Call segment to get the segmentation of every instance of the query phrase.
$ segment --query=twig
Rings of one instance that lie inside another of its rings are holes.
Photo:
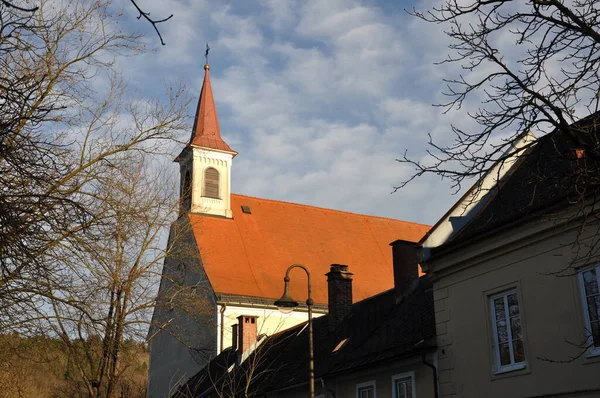
[[[159,20],[154,20],[150,17],[150,13],[142,11],[140,7],[136,4],[135,0],[130,0],[131,2],[135,7],[139,13],[137,19],[139,19],[143,17],[149,22],[150,22],[159,37],[160,40],[162,45],[166,45],[159,30],[157,26],[157,24],[167,21],[173,17],[173,14],[172,14],[166,18]]]
[[[3,4],[8,7],[9,7],[25,12],[33,12],[37,11],[39,7],[28,8],[24,8],[17,6],[6,0],[1,0],[2,4]]]

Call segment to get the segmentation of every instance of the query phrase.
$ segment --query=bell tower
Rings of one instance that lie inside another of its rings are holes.
[[[221,137],[217,113],[214,101],[209,74],[210,66],[205,63],[204,68],[205,72],[203,84],[197,108],[192,134],[189,142],[175,161],[180,164],[180,215],[190,212],[207,214],[231,218],[232,214],[230,201],[231,173],[232,160],[237,154]]]

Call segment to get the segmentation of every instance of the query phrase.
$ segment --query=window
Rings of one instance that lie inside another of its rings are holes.
[[[525,360],[521,319],[518,296],[516,290],[511,290],[490,297],[490,304],[493,329],[494,349],[497,373],[525,368]]]
[[[356,393],[357,398],[375,398],[376,394],[375,390],[376,386],[375,381],[371,381],[367,382],[358,384],[356,389],[357,393],[357,395]]]
[[[586,331],[588,338],[585,345],[589,347],[589,355],[600,355],[600,298],[599,287],[600,265],[597,265],[590,269],[586,269],[579,272],[584,311],[584,315]]]
[[[215,168],[210,167],[205,170],[204,189],[203,196],[211,198],[219,199],[219,173]]]
[[[416,398],[416,394],[414,380],[414,372],[410,372],[393,376],[392,380],[392,384],[393,398]]]
[[[183,211],[185,211],[190,210],[191,204],[191,178],[189,170],[185,172],[185,175],[184,182],[182,186],[182,190],[181,194]]]

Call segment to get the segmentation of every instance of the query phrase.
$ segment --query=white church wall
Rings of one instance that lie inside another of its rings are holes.
[[[220,336],[221,326],[222,322],[224,326],[223,333],[223,350],[232,346],[232,325],[237,324],[239,316],[243,315],[250,316],[257,316],[257,335],[263,334],[270,335],[289,328],[308,320],[308,314],[306,310],[298,309],[288,314],[284,314],[274,308],[263,308],[239,305],[227,305],[223,315],[224,323],[220,314],[218,318],[217,329],[217,347],[221,347]],[[313,318],[324,315],[325,311],[317,311],[313,310]]]
[[[192,208],[191,211],[193,212],[217,215],[232,218],[230,198],[231,180],[231,169],[233,154],[211,150],[207,150],[199,148],[193,148]],[[210,167],[216,169],[219,173],[219,199],[204,197],[203,194],[205,170]]]

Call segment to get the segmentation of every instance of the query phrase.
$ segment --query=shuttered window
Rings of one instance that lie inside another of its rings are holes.
[[[219,173],[216,169],[212,168],[205,169],[205,174],[204,189],[203,196],[211,198],[219,199]]]

